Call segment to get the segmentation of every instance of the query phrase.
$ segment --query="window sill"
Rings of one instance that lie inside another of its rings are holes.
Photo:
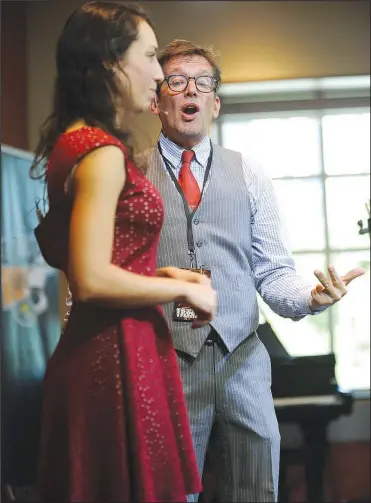
[[[353,394],[355,400],[360,400],[358,401],[366,400],[370,400],[371,398],[370,389],[359,389],[357,390],[352,390],[352,394]]]

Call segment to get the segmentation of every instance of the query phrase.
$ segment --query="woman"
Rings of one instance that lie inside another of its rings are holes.
[[[77,9],[68,20],[58,41],[54,109],[44,126],[31,173],[36,178],[41,161],[45,160],[50,208],[36,232],[42,252],[50,264],[65,271],[74,300],[68,321],[57,347],[49,362],[46,374],[40,462],[40,497],[43,502],[60,501],[67,502],[186,501],[186,494],[200,492],[200,482],[196,465],[176,358],[170,335],[159,304],[180,301],[192,305],[199,315],[199,323],[208,323],[215,314],[216,296],[208,280],[199,274],[168,268],[156,271],[156,250],[163,219],[163,205],[158,192],[132,162],[127,142],[130,117],[147,109],[154,98],[157,84],[163,80],[163,74],[157,60],[157,42],[150,19],[139,6],[126,6],[118,1],[92,1]]]

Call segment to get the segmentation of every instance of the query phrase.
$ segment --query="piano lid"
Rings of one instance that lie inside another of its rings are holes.
[[[293,357],[287,351],[279,340],[269,323],[266,322],[258,326],[257,332],[260,339],[265,346],[271,358],[272,374],[272,393],[274,398],[283,397],[294,397],[327,395],[335,393],[338,389],[335,374],[335,369],[336,359],[333,353],[322,355]]]
[[[274,332],[271,326],[268,322],[259,325],[257,330],[258,336],[261,341],[265,346],[271,358],[290,358],[289,354]]]

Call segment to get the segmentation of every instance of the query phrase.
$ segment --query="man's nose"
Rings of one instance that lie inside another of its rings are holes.
[[[193,96],[197,95],[197,88],[195,82],[195,80],[190,78],[188,81],[188,83],[187,87],[185,91],[185,95],[188,96]]]

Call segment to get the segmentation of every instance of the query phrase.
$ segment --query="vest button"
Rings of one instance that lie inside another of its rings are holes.
[[[198,225],[199,224],[199,220],[197,219],[195,219],[194,222],[195,225]]]
[[[196,243],[197,247],[202,247],[203,243],[202,241],[199,241]]]

